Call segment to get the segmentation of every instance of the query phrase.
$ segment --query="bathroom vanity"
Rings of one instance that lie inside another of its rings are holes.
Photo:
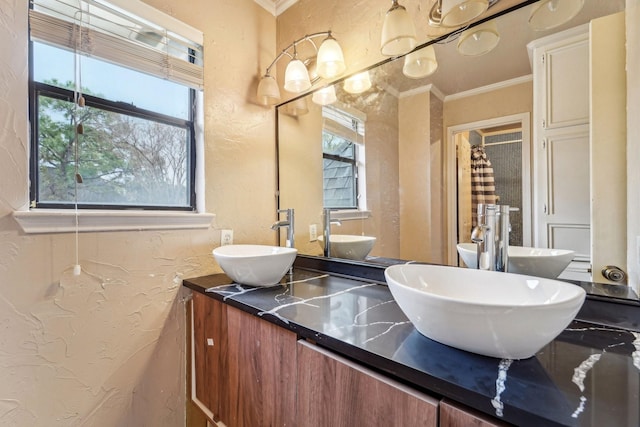
[[[193,291],[192,316],[192,398],[209,418],[229,425],[315,425],[377,425],[484,426],[512,424],[526,426],[636,426],[640,424],[640,322],[637,307],[629,307],[630,316],[615,324],[615,317],[596,319],[590,316],[592,300],[588,299],[583,310],[565,331],[531,358],[515,361],[486,357],[448,347],[420,335],[399,308],[381,278],[382,269],[367,267],[359,270],[352,265],[301,258],[296,259],[292,276],[287,274],[279,286],[265,288],[236,285],[223,274],[185,280],[184,285]],[[601,306],[593,312],[604,313]]]

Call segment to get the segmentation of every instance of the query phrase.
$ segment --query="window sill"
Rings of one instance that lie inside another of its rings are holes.
[[[85,232],[123,231],[193,229],[205,229],[210,227],[215,215],[208,213],[176,212],[166,211],[115,211],[93,210],[79,210],[78,215],[78,231]],[[74,232],[76,228],[75,210],[32,209],[27,211],[16,211],[12,214],[24,232],[28,234],[47,233],[61,233]]]
[[[340,220],[353,220],[366,219],[371,216],[371,212],[367,210],[346,209],[342,210],[331,210],[331,219]]]

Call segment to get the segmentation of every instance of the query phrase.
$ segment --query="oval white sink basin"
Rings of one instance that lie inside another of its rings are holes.
[[[522,274],[555,279],[563,272],[573,259],[575,251],[559,249],[538,248],[517,246],[509,246],[508,254],[509,258],[507,270],[511,273]],[[457,248],[458,252],[466,265],[474,269],[477,264],[477,249],[475,243],[458,243]]]
[[[213,249],[213,255],[224,272],[236,283],[253,286],[272,286],[278,284],[292,265],[297,254],[297,249],[292,248],[264,245],[226,245]]]
[[[388,267],[385,271],[385,278],[393,296],[399,306],[420,333],[443,344],[487,356],[512,359],[529,358],[560,334],[572,321],[583,304],[586,293],[581,287],[565,282],[543,278],[507,273],[434,265],[404,264]]]
[[[364,260],[371,251],[376,241],[375,237],[368,236],[350,235],[332,234],[330,237],[330,253],[332,257],[343,258],[357,260]],[[318,243],[324,248],[324,241],[323,236],[318,236]]]

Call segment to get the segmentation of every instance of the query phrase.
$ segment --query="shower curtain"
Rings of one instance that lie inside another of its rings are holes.
[[[495,192],[495,182],[493,169],[491,164],[482,145],[476,145],[471,147],[471,182],[472,204],[472,225],[474,228],[477,224],[477,206],[479,203],[486,204],[493,204],[497,203],[497,198]]]

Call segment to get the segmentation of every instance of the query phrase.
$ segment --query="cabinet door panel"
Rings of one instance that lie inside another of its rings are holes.
[[[446,400],[440,401],[440,427],[505,427],[510,425],[508,424],[457,404],[455,404]]]
[[[296,350],[296,334],[229,306],[227,310],[228,330],[228,350],[229,368],[227,373],[229,380],[229,414],[221,419],[229,426],[295,426]]]
[[[228,406],[226,392],[228,382],[226,373],[228,369],[227,364],[226,350],[227,332],[226,306],[220,302],[199,293],[193,293],[193,305],[194,327],[193,333],[194,347],[195,393],[197,399],[209,409],[216,420],[220,419]]]
[[[434,399],[334,354],[303,341],[298,341],[298,387],[297,406],[298,426],[391,426],[396,425],[405,427],[416,426],[436,426],[438,401]]]
[[[571,39],[556,44],[546,50],[546,58],[544,62],[546,82],[546,123],[548,129],[589,123],[589,46],[588,33],[578,37],[578,41]]]

